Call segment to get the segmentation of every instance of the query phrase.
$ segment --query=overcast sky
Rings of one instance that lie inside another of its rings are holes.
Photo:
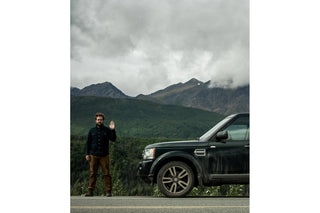
[[[139,0],[71,0],[71,85],[80,88],[96,83],[110,82],[128,95],[133,96],[140,94],[149,94],[172,84],[187,81],[193,77],[203,81],[211,80],[212,86],[221,86],[236,87],[245,85],[249,83],[249,0],[243,0]]]

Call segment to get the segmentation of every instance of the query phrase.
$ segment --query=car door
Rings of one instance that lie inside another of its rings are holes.
[[[208,170],[209,174],[249,174],[249,115],[242,115],[237,117],[228,124],[221,128],[219,132],[223,131],[228,135],[226,139],[218,139],[217,135],[213,137],[209,140],[207,153],[208,153],[207,160]]]

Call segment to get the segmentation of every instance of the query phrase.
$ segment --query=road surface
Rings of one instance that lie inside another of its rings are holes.
[[[123,196],[109,197],[87,197],[73,196],[71,199],[71,213],[95,213],[99,212],[118,213],[127,213],[131,212],[142,213],[168,213],[166,212],[175,213],[203,213],[208,212],[213,213],[217,212],[222,213],[249,213],[249,198],[237,197],[230,198],[212,197],[197,197],[175,198],[153,197],[127,197]]]

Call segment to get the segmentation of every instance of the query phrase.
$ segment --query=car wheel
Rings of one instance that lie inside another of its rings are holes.
[[[159,171],[157,178],[157,184],[159,188],[160,191],[165,195],[169,197],[182,197],[188,194],[192,189],[194,185],[194,175],[192,169],[186,164],[182,162],[178,161],[173,161],[175,162],[170,162],[164,165]]]

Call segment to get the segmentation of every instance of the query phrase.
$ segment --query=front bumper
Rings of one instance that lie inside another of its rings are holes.
[[[153,174],[150,174],[150,169],[153,163],[153,160],[145,160],[147,161],[143,161],[139,162],[139,166],[137,174],[139,177],[147,183],[152,183],[153,181]]]

